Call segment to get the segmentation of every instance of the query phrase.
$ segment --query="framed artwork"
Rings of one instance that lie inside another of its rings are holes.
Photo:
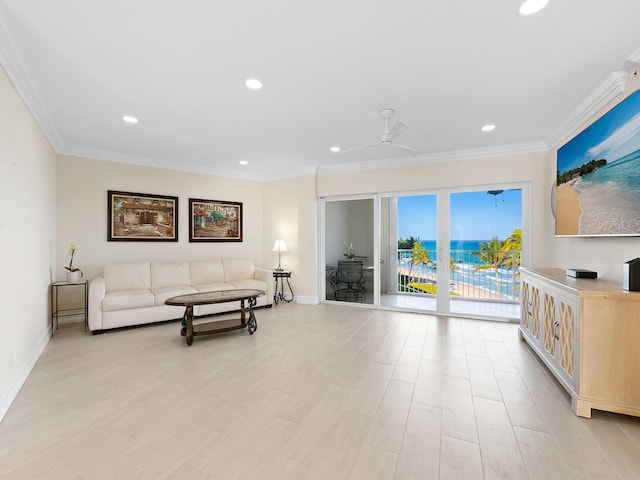
[[[237,202],[196,199],[189,198],[189,242],[242,242],[242,203]]]
[[[114,191],[108,190],[108,241],[178,241],[178,197]]]
[[[557,150],[557,176],[555,198],[557,236],[640,236],[640,90],[634,92],[575,137]]]

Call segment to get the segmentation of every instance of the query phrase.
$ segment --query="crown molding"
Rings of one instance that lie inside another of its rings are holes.
[[[0,62],[15,88],[45,135],[53,149],[57,151],[63,147],[63,142],[48,113],[23,64],[13,41],[10,35],[2,6],[0,6]]]
[[[420,155],[413,157],[393,157],[372,161],[336,165],[327,167],[318,167],[318,173],[323,174],[369,169],[416,165],[428,163],[456,161],[478,158],[482,158],[530,153],[544,151],[548,151],[548,147],[545,142],[538,141],[531,142],[497,146],[491,147],[440,152]]]
[[[65,148],[56,152],[60,155],[64,155],[87,158],[104,161],[164,169],[193,173],[247,180],[260,181],[264,180],[263,176],[256,174],[249,174],[232,170],[233,169],[208,168],[182,162],[168,161],[150,157],[140,156],[127,154],[120,152],[116,152],[85,148],[74,148]]]
[[[639,47],[627,56],[627,61],[633,63],[631,64],[640,63],[640,47]]]
[[[603,83],[599,85],[595,91],[585,99],[546,141],[546,144],[552,148],[559,145],[562,141],[570,136],[587,122],[603,108],[624,91],[628,75],[628,71],[617,71],[609,75]],[[640,55],[640,48],[635,53]]]
[[[132,155],[120,152],[116,152],[85,148],[70,147],[62,149],[56,152],[57,154],[120,163],[192,173],[255,181],[270,181],[290,179],[308,175],[312,175],[316,174],[318,169],[316,166],[289,170],[286,172],[276,172],[269,174],[239,172],[232,169],[208,168],[182,162],[177,162],[162,160],[156,158],[150,157]]]
[[[318,173],[318,166],[313,166],[311,167],[305,167],[294,169],[289,170],[285,172],[278,171],[271,174],[266,174],[261,176],[262,180],[267,181],[273,181],[290,179],[297,178],[303,176],[310,175],[314,175]]]

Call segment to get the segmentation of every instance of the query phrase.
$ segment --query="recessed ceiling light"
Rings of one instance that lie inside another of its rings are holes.
[[[247,165],[248,163],[248,161],[244,160],[240,160],[239,163],[241,165]]]
[[[536,13],[546,7],[550,0],[526,0],[519,6],[518,13],[523,16],[531,15]]]
[[[252,90],[258,90],[262,88],[262,82],[259,80],[254,78],[250,78],[245,81],[245,83],[246,87]]]
[[[488,124],[486,125],[485,125],[480,129],[484,132],[488,132],[493,130],[497,127],[496,126],[492,124]]]
[[[330,149],[330,151],[335,153],[340,152],[341,148],[338,146],[332,146]]]
[[[122,118],[123,121],[131,124],[135,124],[138,123],[138,118],[128,115],[124,115]]]

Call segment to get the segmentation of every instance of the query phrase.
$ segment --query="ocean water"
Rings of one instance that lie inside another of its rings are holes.
[[[468,252],[471,251],[481,251],[480,243],[488,243],[490,240],[451,240],[450,245],[451,254],[457,266],[455,271],[450,275],[453,283],[468,284],[480,289],[488,290],[497,293],[499,289],[502,297],[517,299],[519,292],[520,277],[514,277],[512,269],[500,268],[498,272],[498,282],[496,282],[496,271],[477,268],[484,263],[479,259]],[[435,240],[419,242],[427,250],[431,259],[437,262],[437,245]],[[434,278],[437,274],[435,264],[421,267],[423,272],[430,278]],[[401,260],[401,264],[409,265],[409,258]],[[463,258],[461,251],[466,251]]]
[[[584,235],[630,234],[640,234],[640,149],[595,171],[580,178],[573,186],[580,192],[578,199],[582,212],[579,222],[579,234]]]
[[[450,251],[459,250],[481,250],[480,243],[489,243],[489,240],[450,240]],[[424,248],[430,252],[435,252],[437,247],[435,240],[430,240],[426,241],[421,241],[420,243]]]

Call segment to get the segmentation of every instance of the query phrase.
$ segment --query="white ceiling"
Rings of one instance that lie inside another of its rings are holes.
[[[245,1],[180,0],[0,0],[0,60],[57,152],[183,170],[258,179],[282,178],[315,171],[332,171],[393,163],[405,163],[546,149],[558,141],[604,101],[621,92],[625,74],[640,58],[640,0],[554,0],[539,14],[523,18],[515,13],[520,0],[326,0],[314,3],[297,0]],[[332,144],[348,148],[381,140],[383,123],[378,110],[389,107],[396,109],[396,117],[410,125],[396,141],[417,148],[425,154],[411,159],[395,149],[379,147],[348,153],[330,153]],[[265,83],[261,91],[249,91],[243,80],[256,76]],[[137,125],[126,125],[120,118],[127,113],[141,119]],[[498,125],[494,132],[484,133],[479,128],[488,122]]]

